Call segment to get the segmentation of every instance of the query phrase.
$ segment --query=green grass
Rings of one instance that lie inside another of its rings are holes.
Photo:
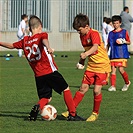
[[[102,104],[101,105],[99,119],[95,122],[91,123],[87,122],[69,122],[63,119],[60,114],[65,111],[65,106],[62,94],[61,96],[54,92],[53,93],[53,98],[50,104],[54,105],[58,112],[58,116],[56,120],[48,122],[49,121],[42,121],[39,116],[37,122],[30,122],[26,120],[27,116],[30,111],[32,106],[38,101],[34,79],[34,75],[27,62],[25,58],[19,58],[16,56],[18,52],[15,51],[11,52],[1,52],[0,56],[9,53],[14,55],[14,57],[10,58],[10,61],[6,61],[4,57],[0,57],[0,117],[0,121],[1,133],[8,133],[6,132],[13,133],[132,133],[133,125],[130,124],[133,119],[133,86],[132,84],[127,92],[122,92],[121,89],[124,83],[119,73],[117,73],[117,92],[108,92],[107,89],[110,86],[104,86],[102,90],[103,96]],[[56,55],[55,60],[59,68],[59,72],[64,76],[70,87],[73,95],[78,89],[81,83],[82,77],[85,70],[76,70],[74,65],[78,62],[80,52],[55,52]],[[93,104],[93,86],[87,93],[77,109],[78,114],[86,118],[90,116],[92,110]],[[128,61],[128,67],[126,70],[133,85],[133,55]],[[67,54],[69,58],[62,58],[61,55],[63,54]]]

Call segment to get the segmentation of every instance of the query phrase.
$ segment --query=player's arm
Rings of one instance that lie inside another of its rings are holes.
[[[0,46],[11,49],[14,49],[14,47],[12,43],[0,42]]]
[[[42,43],[43,41],[43,43],[46,47],[49,54],[53,53],[54,51],[51,47],[50,49],[50,45],[48,39],[43,39]]]
[[[98,44],[94,44],[89,50],[83,53],[82,52],[80,56],[83,60],[84,59],[88,56],[89,56],[94,53],[98,50]]]

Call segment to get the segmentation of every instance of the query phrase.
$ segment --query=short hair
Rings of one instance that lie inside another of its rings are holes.
[[[112,20],[111,18],[107,18],[106,21],[107,25],[108,24],[113,21]]]
[[[128,8],[126,5],[123,9],[123,11],[126,11]]]
[[[106,22],[107,18],[108,17],[103,17],[103,22]]]
[[[41,24],[42,27],[42,22],[41,21],[37,16],[33,15],[31,17],[30,15],[29,24],[29,29],[32,33],[32,29],[38,28]]]
[[[22,15],[21,16],[22,21],[23,19],[28,18],[28,15],[24,14]]]
[[[112,22],[119,21],[121,23],[122,20],[120,16],[119,15],[116,15],[112,16]]]
[[[85,15],[81,13],[79,15],[78,13],[74,19],[73,24],[73,28],[77,30],[81,27],[86,27],[84,26],[89,25],[89,18]]]

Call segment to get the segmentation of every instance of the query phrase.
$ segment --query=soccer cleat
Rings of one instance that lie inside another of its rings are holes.
[[[73,116],[69,114],[68,118],[67,116],[67,121],[85,121],[85,119],[81,117],[76,114],[77,115]]]
[[[125,84],[122,89],[122,91],[127,91],[131,83],[129,80],[129,84]]]
[[[62,116],[66,118],[69,116],[69,112],[67,111],[65,112],[64,113],[63,111]]]
[[[39,105],[35,105],[33,106],[28,118],[30,121],[36,121],[39,110]]]
[[[116,91],[116,88],[114,86],[110,86],[112,87],[108,88],[108,91]]]
[[[90,122],[92,122],[97,120],[98,118],[98,114],[93,112],[91,116],[85,121]]]

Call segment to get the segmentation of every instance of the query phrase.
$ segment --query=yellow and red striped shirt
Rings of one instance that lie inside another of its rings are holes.
[[[90,29],[88,33],[85,35],[80,35],[81,42],[83,47],[84,47],[85,51],[88,51],[93,45],[98,44],[99,46],[98,45],[98,50],[92,54],[93,55],[88,56],[88,63],[87,68],[86,70],[99,73],[109,73],[111,70],[110,61],[108,57],[107,53],[104,47],[104,44],[102,40],[101,36],[98,31],[94,30],[95,29]]]

